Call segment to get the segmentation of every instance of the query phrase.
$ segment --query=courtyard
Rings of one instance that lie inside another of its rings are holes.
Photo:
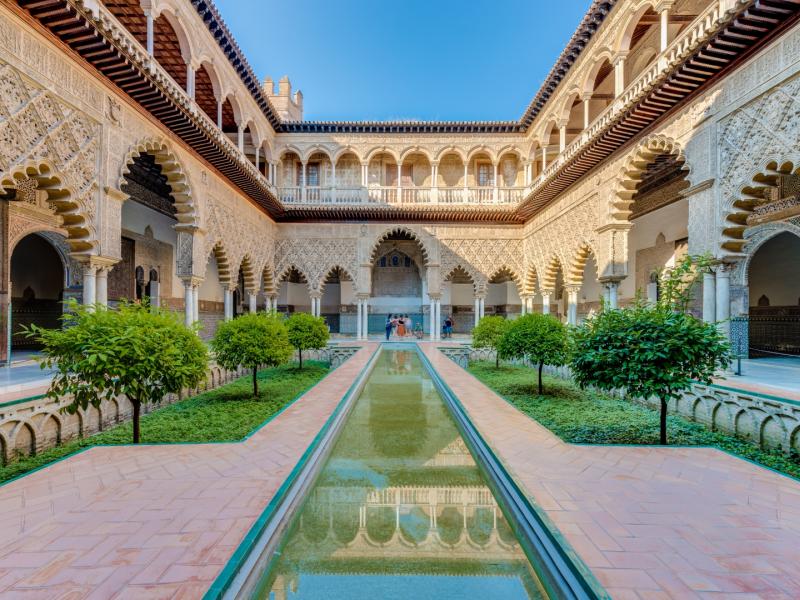
[[[399,10],[363,0],[342,3],[247,0],[22,0],[0,4],[0,540],[0,599],[189,599],[342,600],[410,598],[768,600],[800,598],[800,154],[800,2],[784,0],[567,0],[557,3],[407,1]]]

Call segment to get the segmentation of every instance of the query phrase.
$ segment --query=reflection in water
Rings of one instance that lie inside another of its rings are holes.
[[[390,598],[540,598],[545,597],[537,578],[418,357],[413,351],[384,350],[350,416],[317,482],[284,543],[279,559],[265,578],[260,596],[281,599]]]

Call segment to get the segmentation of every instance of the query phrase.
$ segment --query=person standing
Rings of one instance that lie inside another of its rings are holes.
[[[398,320],[397,335],[401,338],[405,336],[405,322],[402,315],[401,315]]]
[[[411,318],[407,315],[405,315],[405,321],[406,335],[410,337],[413,333],[413,323]]]
[[[387,317],[385,325],[385,329],[386,341],[389,341],[393,328],[392,318],[391,315],[387,315]]]

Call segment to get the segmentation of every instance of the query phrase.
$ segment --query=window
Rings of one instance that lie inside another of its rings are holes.
[[[311,187],[319,186],[320,174],[320,163],[308,163],[306,166],[306,186]],[[298,187],[302,185],[302,164],[298,162],[296,170],[296,179]]]
[[[492,163],[482,162],[477,164],[477,182],[478,186],[494,186],[493,175],[493,167]]]

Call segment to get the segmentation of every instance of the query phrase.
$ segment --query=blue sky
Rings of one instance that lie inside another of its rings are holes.
[[[215,0],[218,7],[259,78],[289,76],[294,87],[304,93],[306,120],[516,120],[530,101],[587,10],[590,0],[405,0],[401,2],[381,0]]]

